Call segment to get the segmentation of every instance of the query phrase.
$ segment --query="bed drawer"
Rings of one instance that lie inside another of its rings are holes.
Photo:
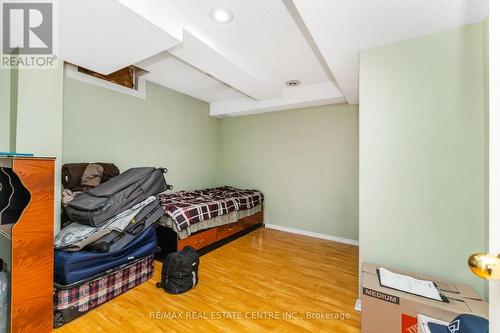
[[[217,229],[213,228],[200,232],[182,240],[178,240],[177,247],[179,251],[188,245],[196,249],[200,249],[217,241]]]
[[[244,229],[245,229],[245,227],[243,223],[237,222],[235,223],[229,224],[221,226],[218,227],[218,239],[220,240],[230,236]]]
[[[248,228],[256,224],[264,222],[263,221],[263,217],[262,212],[259,212],[255,214],[241,219],[239,223],[240,223],[245,227],[243,228]]]

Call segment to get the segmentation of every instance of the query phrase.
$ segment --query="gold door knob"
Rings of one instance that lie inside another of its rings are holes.
[[[472,272],[481,278],[489,280],[500,280],[500,255],[496,256],[491,254],[474,254],[468,259],[468,264]]]

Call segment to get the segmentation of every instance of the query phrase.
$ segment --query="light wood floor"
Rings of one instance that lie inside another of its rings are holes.
[[[108,332],[134,333],[181,332],[360,332],[360,316],[353,308],[357,296],[358,266],[358,247],[267,229],[259,229],[202,257],[200,267],[200,283],[196,288],[182,295],[170,295],[155,287],[155,283],[159,280],[161,265],[157,262],[153,279],[55,331],[57,333]],[[324,317],[310,319],[311,315]]]

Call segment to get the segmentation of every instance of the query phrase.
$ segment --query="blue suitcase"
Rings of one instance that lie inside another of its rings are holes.
[[[137,238],[122,249],[114,252],[102,253],[83,251],[73,252],[55,251],[54,261],[55,265],[54,278],[55,282],[62,285],[68,285],[88,278],[100,273],[143,257],[154,254],[156,250],[156,234],[153,225],[142,232]]]

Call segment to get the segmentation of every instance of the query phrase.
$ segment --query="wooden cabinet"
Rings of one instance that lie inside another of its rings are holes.
[[[54,195],[54,159],[46,158],[0,158],[0,258],[6,264],[10,285],[10,304],[9,308],[10,318],[10,332],[14,333],[23,332],[32,332],[43,333],[52,331],[53,295],[53,279]]]

